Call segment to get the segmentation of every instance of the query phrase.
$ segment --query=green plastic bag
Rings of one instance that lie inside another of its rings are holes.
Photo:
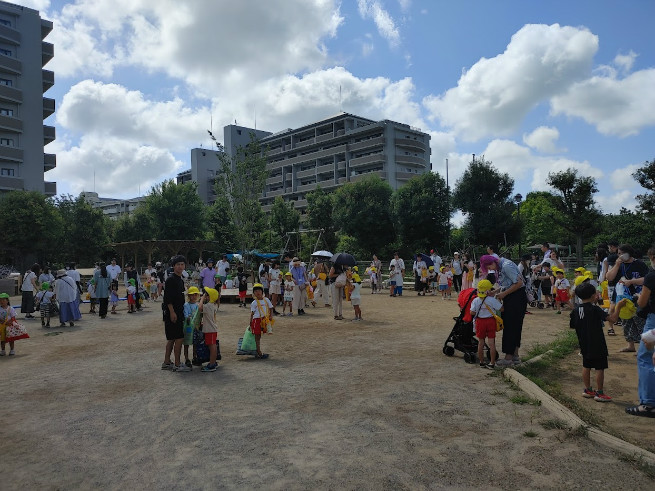
[[[201,331],[201,324],[203,316],[203,312],[202,312],[198,309],[196,309],[192,315],[191,318],[190,322],[193,327],[193,329]]]
[[[256,351],[256,342],[255,337],[250,328],[249,325],[244,333],[243,339],[241,345],[241,351]]]

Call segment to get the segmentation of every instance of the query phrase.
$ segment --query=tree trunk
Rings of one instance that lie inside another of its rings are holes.
[[[576,234],[576,247],[577,265],[580,266],[584,266],[583,261],[583,236],[581,233],[577,233],[579,234]]]

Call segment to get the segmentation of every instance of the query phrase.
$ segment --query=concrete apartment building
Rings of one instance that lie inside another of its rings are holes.
[[[56,195],[56,183],[44,181],[44,173],[56,167],[56,155],[44,153],[44,146],[55,140],[55,127],[43,124],[43,120],[55,112],[55,100],[42,96],[54,83],[54,72],[42,69],[54,56],[54,45],[43,40],[52,31],[53,23],[39,17],[39,11],[0,1],[0,192],[19,190],[39,191],[49,196]]]
[[[413,177],[430,171],[430,135],[408,125],[388,120],[376,121],[346,113],[341,114],[295,129],[289,129],[273,134],[234,125],[224,127],[225,152],[233,156],[237,145],[248,144],[250,132],[255,132],[256,136],[267,149],[267,155],[269,175],[261,200],[264,210],[268,211],[277,196],[282,196],[285,201],[293,201],[296,208],[304,215],[307,204],[306,194],[320,185],[322,189],[331,190],[348,182],[355,182],[371,174],[376,174],[389,183],[394,191]],[[192,169],[178,175],[178,183],[192,181],[197,182],[200,195],[207,204],[213,201],[213,183],[219,165],[215,150],[192,149]]]
[[[98,193],[85,191],[79,194],[82,198],[94,208],[99,209],[109,218],[114,220],[124,215],[131,215],[136,209],[145,199],[145,197],[138,197],[129,199],[107,198],[99,197]]]

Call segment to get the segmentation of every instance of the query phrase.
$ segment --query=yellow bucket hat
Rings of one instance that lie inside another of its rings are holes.
[[[578,286],[585,281],[589,280],[589,279],[586,275],[582,275],[575,278],[574,284],[576,287]]]
[[[199,294],[200,294],[200,292],[198,288],[194,286],[193,286],[189,288],[187,292],[188,295]]]
[[[361,281],[361,280],[360,276],[356,273],[352,276],[353,281],[357,282],[355,283],[360,283]]]
[[[375,272],[377,271],[375,267],[371,267],[370,270],[371,272]]]
[[[481,280],[478,284],[477,296],[481,298],[485,298],[487,296],[487,292],[493,288],[493,286],[489,280],[483,279],[485,280]]]
[[[219,294],[217,290],[213,288],[208,287],[204,287],[204,291],[209,295],[209,299],[211,303],[215,303],[218,298],[219,298]]]
[[[578,267],[577,269],[576,267],[574,271],[579,272],[584,274],[587,270],[583,267]]]

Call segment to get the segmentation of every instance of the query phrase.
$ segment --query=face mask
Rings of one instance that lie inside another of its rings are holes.
[[[654,269],[655,269],[655,262],[651,261],[651,268]]]
[[[624,261],[628,261],[630,258],[630,254],[628,253],[624,253],[620,256],[623,262]]]

